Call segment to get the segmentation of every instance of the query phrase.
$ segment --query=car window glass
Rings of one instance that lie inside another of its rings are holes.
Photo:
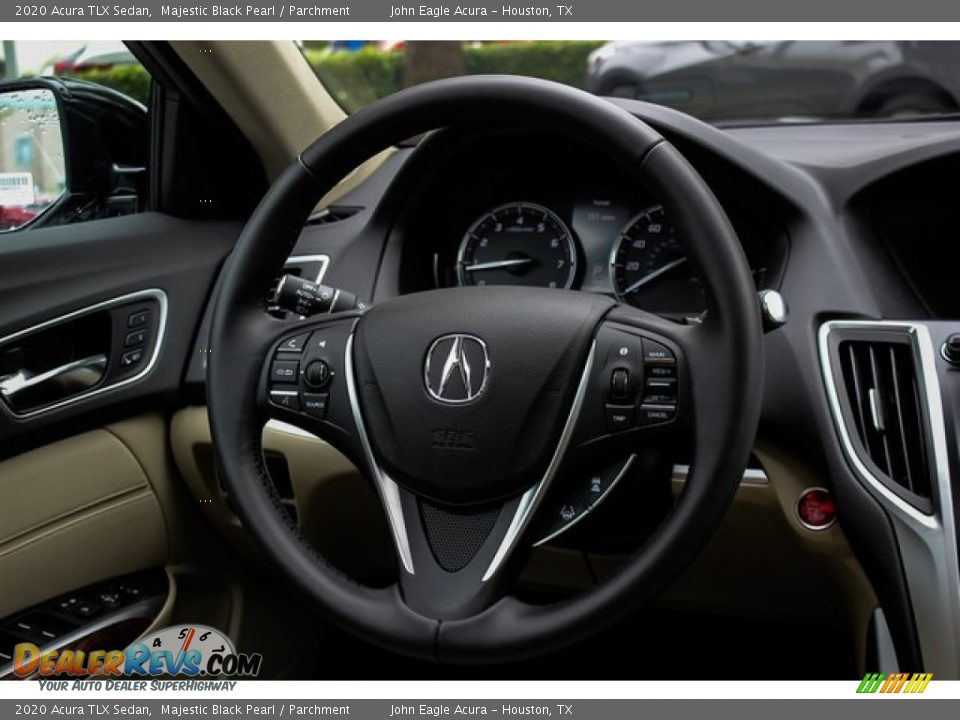
[[[129,214],[145,210],[149,130],[147,105],[151,78],[124,43],[113,41],[3,41],[0,53],[0,199],[0,233]],[[69,120],[82,110],[96,127],[83,129]],[[84,148],[89,166],[71,156],[71,143]],[[72,98],[69,109],[62,99],[68,95]]]

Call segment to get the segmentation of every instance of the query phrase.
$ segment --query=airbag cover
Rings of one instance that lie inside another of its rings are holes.
[[[614,303],[608,298],[588,293],[520,287],[476,287],[438,290],[405,296],[371,308],[358,323],[354,347],[355,380],[362,413],[374,453],[384,470],[399,483],[422,496],[453,504],[477,503],[502,498],[524,490],[540,479],[554,452],[569,411],[597,325]]]

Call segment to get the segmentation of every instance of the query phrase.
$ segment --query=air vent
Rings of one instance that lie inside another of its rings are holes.
[[[328,225],[336,223],[354,216],[364,208],[359,207],[343,206],[332,206],[323,209],[316,213],[310,216],[305,224],[309,226]]]
[[[835,347],[843,386],[839,390],[849,405],[849,420],[860,446],[861,459],[868,460],[881,478],[919,498],[929,500],[931,492],[931,467],[925,431],[924,412],[912,338],[908,333],[888,331],[883,333],[871,333],[871,338],[851,339],[849,334]]]

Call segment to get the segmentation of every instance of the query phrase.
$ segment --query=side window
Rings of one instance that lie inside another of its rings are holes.
[[[135,213],[146,209],[150,127],[147,108],[151,78],[133,55],[121,42],[3,41],[2,45],[0,93],[0,242],[2,234]]]

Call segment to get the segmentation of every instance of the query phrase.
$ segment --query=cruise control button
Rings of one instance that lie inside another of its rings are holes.
[[[663,405],[645,404],[640,407],[639,425],[646,426],[661,424],[670,422],[675,419],[677,410],[675,405]]]
[[[633,405],[615,405],[607,404],[605,407],[607,426],[610,433],[619,432],[630,429],[633,423],[635,408]]]
[[[293,337],[285,339],[278,347],[278,352],[289,353],[301,353],[309,337],[309,333],[304,333]]]
[[[643,341],[644,361],[651,363],[675,363],[676,359],[672,351],[664,345],[644,337]]]
[[[291,410],[295,410],[299,411],[301,406],[300,403],[299,393],[297,391],[275,390],[271,390],[269,394],[271,403]]]
[[[302,403],[303,409],[307,414],[320,419],[325,419],[327,412],[329,397],[329,393],[302,393]]]
[[[299,369],[299,362],[293,361],[277,360],[272,363],[271,368],[271,381],[278,383],[295,383],[298,381]]]
[[[655,377],[647,379],[644,394],[644,402],[656,404],[675,403],[677,400],[677,382],[676,378],[662,378]]]
[[[646,369],[646,374],[648,378],[677,378],[677,370],[676,365],[671,364],[669,365],[663,364],[665,365],[648,365]]]

